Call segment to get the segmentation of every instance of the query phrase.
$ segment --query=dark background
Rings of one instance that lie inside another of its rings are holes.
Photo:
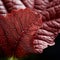
[[[32,54],[23,58],[19,59],[20,60],[46,60],[44,59],[49,60],[50,58],[50,60],[54,59],[52,60],[60,60],[60,33],[55,40],[55,43],[57,43],[53,46],[46,48],[42,54]],[[6,57],[4,59],[4,55],[2,58],[3,53],[2,55],[1,53],[0,60],[7,60]]]

